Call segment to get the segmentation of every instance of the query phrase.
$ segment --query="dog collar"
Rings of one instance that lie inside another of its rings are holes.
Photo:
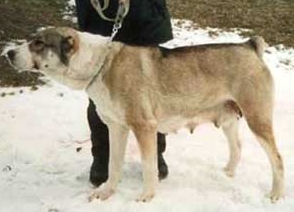
[[[110,52],[111,47],[111,45],[112,47],[111,42],[109,42],[106,47],[106,49],[107,47],[106,52],[103,59],[102,59],[100,64],[102,65],[98,66],[94,72],[95,73],[91,79],[90,79],[88,84],[85,89],[85,90],[89,90],[88,89],[93,83],[96,79],[101,73],[103,69],[105,66],[107,58]]]

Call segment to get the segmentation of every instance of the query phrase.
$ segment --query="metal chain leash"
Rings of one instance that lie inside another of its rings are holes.
[[[119,30],[122,26],[123,21],[126,15],[128,14],[130,5],[130,0],[126,0],[122,1],[119,2],[118,11],[117,9],[116,17],[113,19],[106,17],[103,11],[106,10],[109,5],[109,0],[104,0],[104,4],[102,8],[99,0],[91,0],[91,3],[93,7],[97,12],[100,16],[101,18],[107,21],[113,21],[114,23],[111,35],[109,39],[109,43],[112,41]]]
[[[107,42],[106,49],[106,51],[102,60],[104,62],[106,59],[111,49],[113,39],[118,32],[119,30],[122,26],[123,21],[129,10],[129,0],[125,0],[125,1],[119,3],[118,10],[116,16],[114,20],[114,24],[112,30],[111,36],[109,38]],[[89,83],[86,88],[87,89],[89,88],[94,81],[96,77],[100,74],[103,69],[103,62],[102,65],[98,67],[97,68],[95,72],[97,72],[96,73],[93,78],[89,81]],[[95,1],[95,0],[91,0],[91,2]],[[98,14],[101,14],[98,12],[97,10]],[[96,9],[95,6],[94,8]],[[98,1],[100,0],[97,0]]]
[[[118,9],[114,23],[112,31],[112,33],[109,40],[111,41],[109,42],[113,41],[113,40],[115,36],[118,32],[118,31],[122,26],[123,21],[125,16],[126,16],[127,13],[125,12],[128,10],[126,6],[127,6],[126,4],[122,3],[120,3]]]

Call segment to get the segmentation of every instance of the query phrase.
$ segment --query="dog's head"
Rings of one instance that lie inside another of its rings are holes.
[[[63,84],[75,89],[82,89],[86,88],[88,84],[98,72],[97,71],[102,67],[109,52],[108,38],[101,36],[83,32],[83,33],[70,28],[47,28],[36,33],[31,40],[20,45],[16,45],[13,47],[6,50],[2,54],[6,55],[12,66],[18,70],[34,71],[38,71]],[[122,44],[112,44],[113,46],[117,46],[119,50]]]
[[[34,70],[32,69],[47,71],[45,70],[58,71],[64,71],[69,64],[70,57],[78,50],[79,46],[79,38],[77,33],[75,30],[68,28],[48,28],[37,33],[33,35],[33,37],[31,41],[23,43],[15,48],[9,50],[7,53],[8,58],[13,66],[17,69],[22,70]]]
[[[19,45],[15,45],[14,47],[10,48],[3,53],[7,58],[15,69],[36,72],[40,72],[53,79],[74,89],[83,89],[89,80],[93,75],[94,64],[97,59],[93,57],[93,52],[89,45],[85,45],[87,42],[84,34],[70,28],[55,28],[51,28],[43,29],[33,35],[31,40]],[[84,41],[80,42],[82,38]]]

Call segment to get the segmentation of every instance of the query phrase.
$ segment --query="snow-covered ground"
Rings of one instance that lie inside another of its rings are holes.
[[[89,134],[86,117],[86,109],[88,102],[85,93],[70,90],[53,82],[41,87],[36,91],[32,91],[28,88],[0,88],[0,145],[0,212],[89,212],[100,211],[105,212],[160,211],[227,211],[263,211],[290,212],[294,211],[294,140],[292,135],[294,123],[294,49],[285,49],[280,46],[268,48],[264,57],[274,77],[276,85],[276,104],[274,114],[274,120],[277,143],[284,160],[286,189],[285,198],[273,205],[264,195],[271,189],[271,170],[266,156],[242,119],[240,126],[240,137],[243,142],[242,160],[233,179],[227,177],[222,170],[228,159],[228,149],[226,140],[222,132],[211,125],[201,125],[192,135],[185,130],[167,136],[167,149],[165,153],[165,157],[168,163],[170,173],[168,178],[159,184],[155,198],[149,203],[138,203],[134,201],[142,189],[141,169],[138,150],[134,137],[130,135],[127,153],[121,181],[116,194],[107,201],[96,200],[90,203],[86,199],[93,188],[88,181],[88,174],[91,161]],[[189,22],[179,24],[180,20],[175,20],[174,30],[176,39],[168,44],[171,48],[176,45],[187,45],[211,42],[237,42],[245,39],[238,36],[237,32],[224,32],[214,29],[193,29],[193,23]],[[218,31],[218,35],[210,36],[210,30]]]

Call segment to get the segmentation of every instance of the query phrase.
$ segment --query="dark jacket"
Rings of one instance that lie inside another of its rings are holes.
[[[167,9],[165,0],[130,0],[130,9],[128,14],[123,21],[122,27],[115,36],[114,40],[133,45],[154,45],[165,42],[172,39],[172,32],[169,12]],[[89,0],[75,0],[76,2],[77,14],[80,30],[105,36],[110,36],[113,28],[113,22],[107,21],[101,18],[91,4]],[[109,6],[104,13],[108,18],[114,18],[116,14],[118,5],[118,0],[110,0]],[[103,4],[103,0],[99,1]]]

